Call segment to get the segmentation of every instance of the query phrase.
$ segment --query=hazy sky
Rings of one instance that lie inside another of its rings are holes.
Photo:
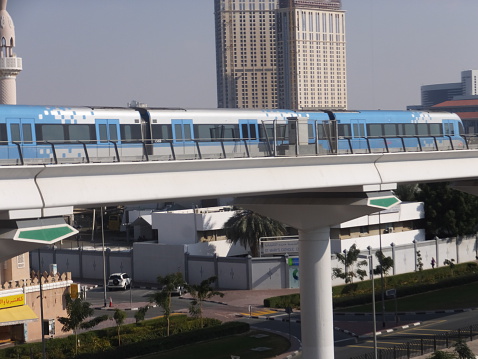
[[[23,59],[23,70],[17,78],[17,100],[19,104],[81,105],[123,106],[134,99],[152,106],[213,108],[217,106],[216,99],[215,46],[213,0],[9,0],[7,9],[14,20],[16,31],[16,54]],[[420,86],[425,84],[459,82],[461,70],[478,69],[478,41],[477,0],[341,0],[346,13],[348,86],[349,109],[405,109],[407,105],[420,104]]]

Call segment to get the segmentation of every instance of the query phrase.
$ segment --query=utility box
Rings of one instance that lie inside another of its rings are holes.
[[[290,145],[308,145],[309,138],[309,134],[308,117],[287,117],[288,122],[289,142]]]

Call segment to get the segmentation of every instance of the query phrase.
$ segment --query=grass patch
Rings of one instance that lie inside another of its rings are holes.
[[[242,358],[255,359],[262,359],[274,357],[287,351],[290,347],[290,343],[285,337],[271,333],[252,330],[246,333],[216,340],[212,340],[206,341],[192,345],[189,345],[176,349],[140,357],[142,359],[154,359],[158,358],[165,359],[194,359],[198,358],[219,359],[230,358],[231,354]],[[251,348],[267,347],[272,349],[260,352],[251,350]],[[253,337],[258,334],[267,335],[259,338]]]
[[[475,282],[454,287],[445,288],[420,294],[399,298],[397,300],[397,308],[399,312],[444,310],[451,309],[456,309],[473,308],[478,307],[478,303],[476,300],[476,293],[478,293],[478,282]],[[355,306],[340,309],[340,311],[347,312],[372,312],[372,304]],[[385,310],[388,312],[395,312],[395,300],[385,300]],[[381,301],[376,301],[376,310],[381,312]]]

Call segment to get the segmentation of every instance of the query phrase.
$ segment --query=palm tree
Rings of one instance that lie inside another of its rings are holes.
[[[171,293],[179,288],[177,287],[182,287],[186,284],[184,280],[181,272],[168,274],[164,277],[160,276],[157,277],[158,284],[160,285],[161,291],[155,293],[153,299],[157,304],[163,308],[164,312],[164,316],[166,320],[167,324],[167,337],[170,333],[170,326],[171,304]]]
[[[58,320],[63,326],[61,331],[66,332],[73,331],[75,336],[75,353],[78,354],[78,329],[89,329],[106,320],[109,319],[108,315],[99,316],[86,321],[87,318],[91,317],[94,313],[94,309],[92,308],[90,303],[85,301],[80,298],[72,299],[68,293],[66,296],[66,303],[67,317],[59,317]]]
[[[196,285],[188,285],[188,289],[193,299],[191,303],[189,311],[191,315],[200,319],[200,327],[203,328],[202,306],[202,302],[216,295],[222,298],[224,295],[224,293],[215,290],[212,285],[218,278],[214,276],[204,280],[200,284]]]
[[[225,223],[224,228],[227,239],[234,244],[238,242],[245,247],[249,246],[253,257],[259,256],[259,239],[262,237],[276,237],[286,234],[286,229],[281,223],[273,219],[261,215],[249,210],[242,209],[238,211]]]

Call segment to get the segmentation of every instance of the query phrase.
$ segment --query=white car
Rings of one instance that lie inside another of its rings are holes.
[[[109,290],[116,289],[121,289],[125,290],[131,286],[131,279],[128,274],[124,273],[114,273],[109,276],[109,277],[107,285],[107,289]]]
[[[188,292],[187,291],[187,289],[183,286],[177,286],[179,287],[175,287],[171,292],[171,294],[176,294],[180,296],[184,293]],[[167,287],[163,285],[162,290],[165,291]]]

